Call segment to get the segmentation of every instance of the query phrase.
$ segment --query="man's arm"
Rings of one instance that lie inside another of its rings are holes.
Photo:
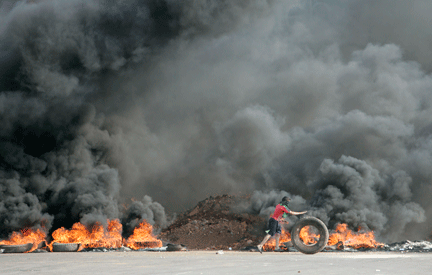
[[[299,215],[307,213],[307,211],[299,212],[289,211],[288,213],[292,215]]]
[[[307,213],[307,211],[299,212],[295,212],[287,209],[287,211],[283,214],[282,219],[278,222],[287,223],[289,222],[285,220],[287,218],[287,214],[295,215],[299,215]]]

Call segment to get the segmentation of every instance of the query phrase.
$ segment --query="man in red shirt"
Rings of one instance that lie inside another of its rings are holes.
[[[291,211],[288,207],[288,205],[290,200],[291,199],[286,196],[284,198],[283,196],[281,203],[277,205],[273,215],[272,216],[269,220],[268,225],[268,230],[265,232],[268,232],[261,243],[257,246],[258,250],[262,253],[262,249],[265,243],[273,236],[275,236],[276,242],[275,252],[276,251],[281,251],[279,245],[279,239],[281,231],[281,227],[279,223],[279,222],[285,214],[285,213],[293,215],[299,215],[304,214],[308,211],[298,212]]]

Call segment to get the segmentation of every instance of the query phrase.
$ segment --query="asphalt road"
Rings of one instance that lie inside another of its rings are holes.
[[[321,275],[334,274],[377,274],[381,275],[404,274],[432,274],[432,253],[371,252],[323,252],[313,255],[307,255],[296,252],[266,252],[262,254],[255,252],[247,252],[225,251],[221,254],[217,254],[216,251],[188,251],[184,252],[93,252],[55,253],[0,254],[0,274],[72,274],[76,275],[83,274],[217,274],[276,274],[317,274]]]

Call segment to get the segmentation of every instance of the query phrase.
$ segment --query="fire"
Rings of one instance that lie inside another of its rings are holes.
[[[329,237],[328,246],[336,245],[337,249],[344,246],[351,247],[355,249],[364,248],[374,248],[379,247],[385,245],[376,241],[373,231],[363,232],[356,232],[349,230],[347,224],[340,224],[336,227],[335,232],[331,233]],[[314,233],[313,227],[305,226],[300,231],[300,239],[307,245],[311,245],[315,244],[319,239],[321,235]],[[291,241],[290,233],[286,231],[282,227],[279,243],[281,246],[284,243]],[[275,250],[276,242],[274,238],[271,238],[263,247],[265,251]]]
[[[279,243],[280,245],[286,242],[287,242],[291,241],[291,237],[290,233],[286,231],[282,228],[279,240]],[[274,250],[276,246],[276,240],[273,238],[271,238],[263,247],[264,251],[267,251]]]
[[[132,249],[136,249],[152,247],[161,247],[162,245],[162,241],[158,240],[153,234],[153,228],[148,222],[144,221],[139,224],[139,226],[134,229],[133,233],[124,243],[124,245]]]
[[[121,233],[122,233],[122,226],[119,220],[107,220],[108,224],[106,230],[101,224],[97,223],[90,228],[88,228],[80,223],[75,223],[70,230],[68,230],[62,227],[54,231],[52,235],[53,241],[48,245],[52,251],[52,245],[54,242],[61,243],[81,243],[80,250],[84,248],[95,248],[99,247],[112,248],[119,248],[123,245],[133,249],[136,249],[150,247],[162,247],[162,242],[152,235],[152,226],[144,220],[135,230],[133,234],[127,240],[123,240]]]
[[[351,247],[355,249],[362,248],[374,248],[379,246],[383,246],[384,244],[375,241],[375,237],[373,231],[365,232],[362,233],[358,232],[354,232],[351,230],[349,230],[347,224],[339,224],[336,228],[334,233],[329,236],[329,240],[328,245],[334,245],[341,244]]]
[[[299,236],[300,234],[300,239],[307,245],[312,245],[318,242],[320,235],[314,233],[312,227],[308,226],[304,226],[300,231]]]
[[[32,229],[23,229],[19,232],[13,232],[9,239],[7,240],[0,241],[0,245],[20,245],[29,243],[33,243],[33,247],[27,252],[29,252],[33,251],[37,249],[39,244],[45,241],[46,237],[46,233],[43,230],[39,229],[34,230]]]
[[[304,243],[309,245],[311,244],[315,244],[318,240],[320,236],[320,235],[315,234],[310,226],[304,226],[300,231],[300,237]],[[286,231],[282,228],[280,236],[279,243],[280,247],[283,249],[282,243],[283,244],[291,241],[291,237],[290,233]],[[264,250],[267,251],[274,250],[276,246],[276,240],[272,237],[264,246]]]
[[[79,222],[74,224],[70,230],[68,230],[62,227],[54,231],[52,235],[53,241],[49,245],[52,251],[52,245],[54,242],[61,243],[81,243],[80,250],[84,248],[95,248],[99,247],[112,248],[117,248],[121,247],[122,243],[122,238],[121,234],[122,230],[122,226],[119,220],[107,220],[108,225],[106,229],[99,223],[94,224],[91,228],[88,228]]]

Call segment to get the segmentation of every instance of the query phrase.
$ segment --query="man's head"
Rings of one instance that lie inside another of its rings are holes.
[[[280,204],[285,206],[289,206],[288,205],[290,201],[290,198],[286,196],[285,195],[282,199],[281,203]]]

